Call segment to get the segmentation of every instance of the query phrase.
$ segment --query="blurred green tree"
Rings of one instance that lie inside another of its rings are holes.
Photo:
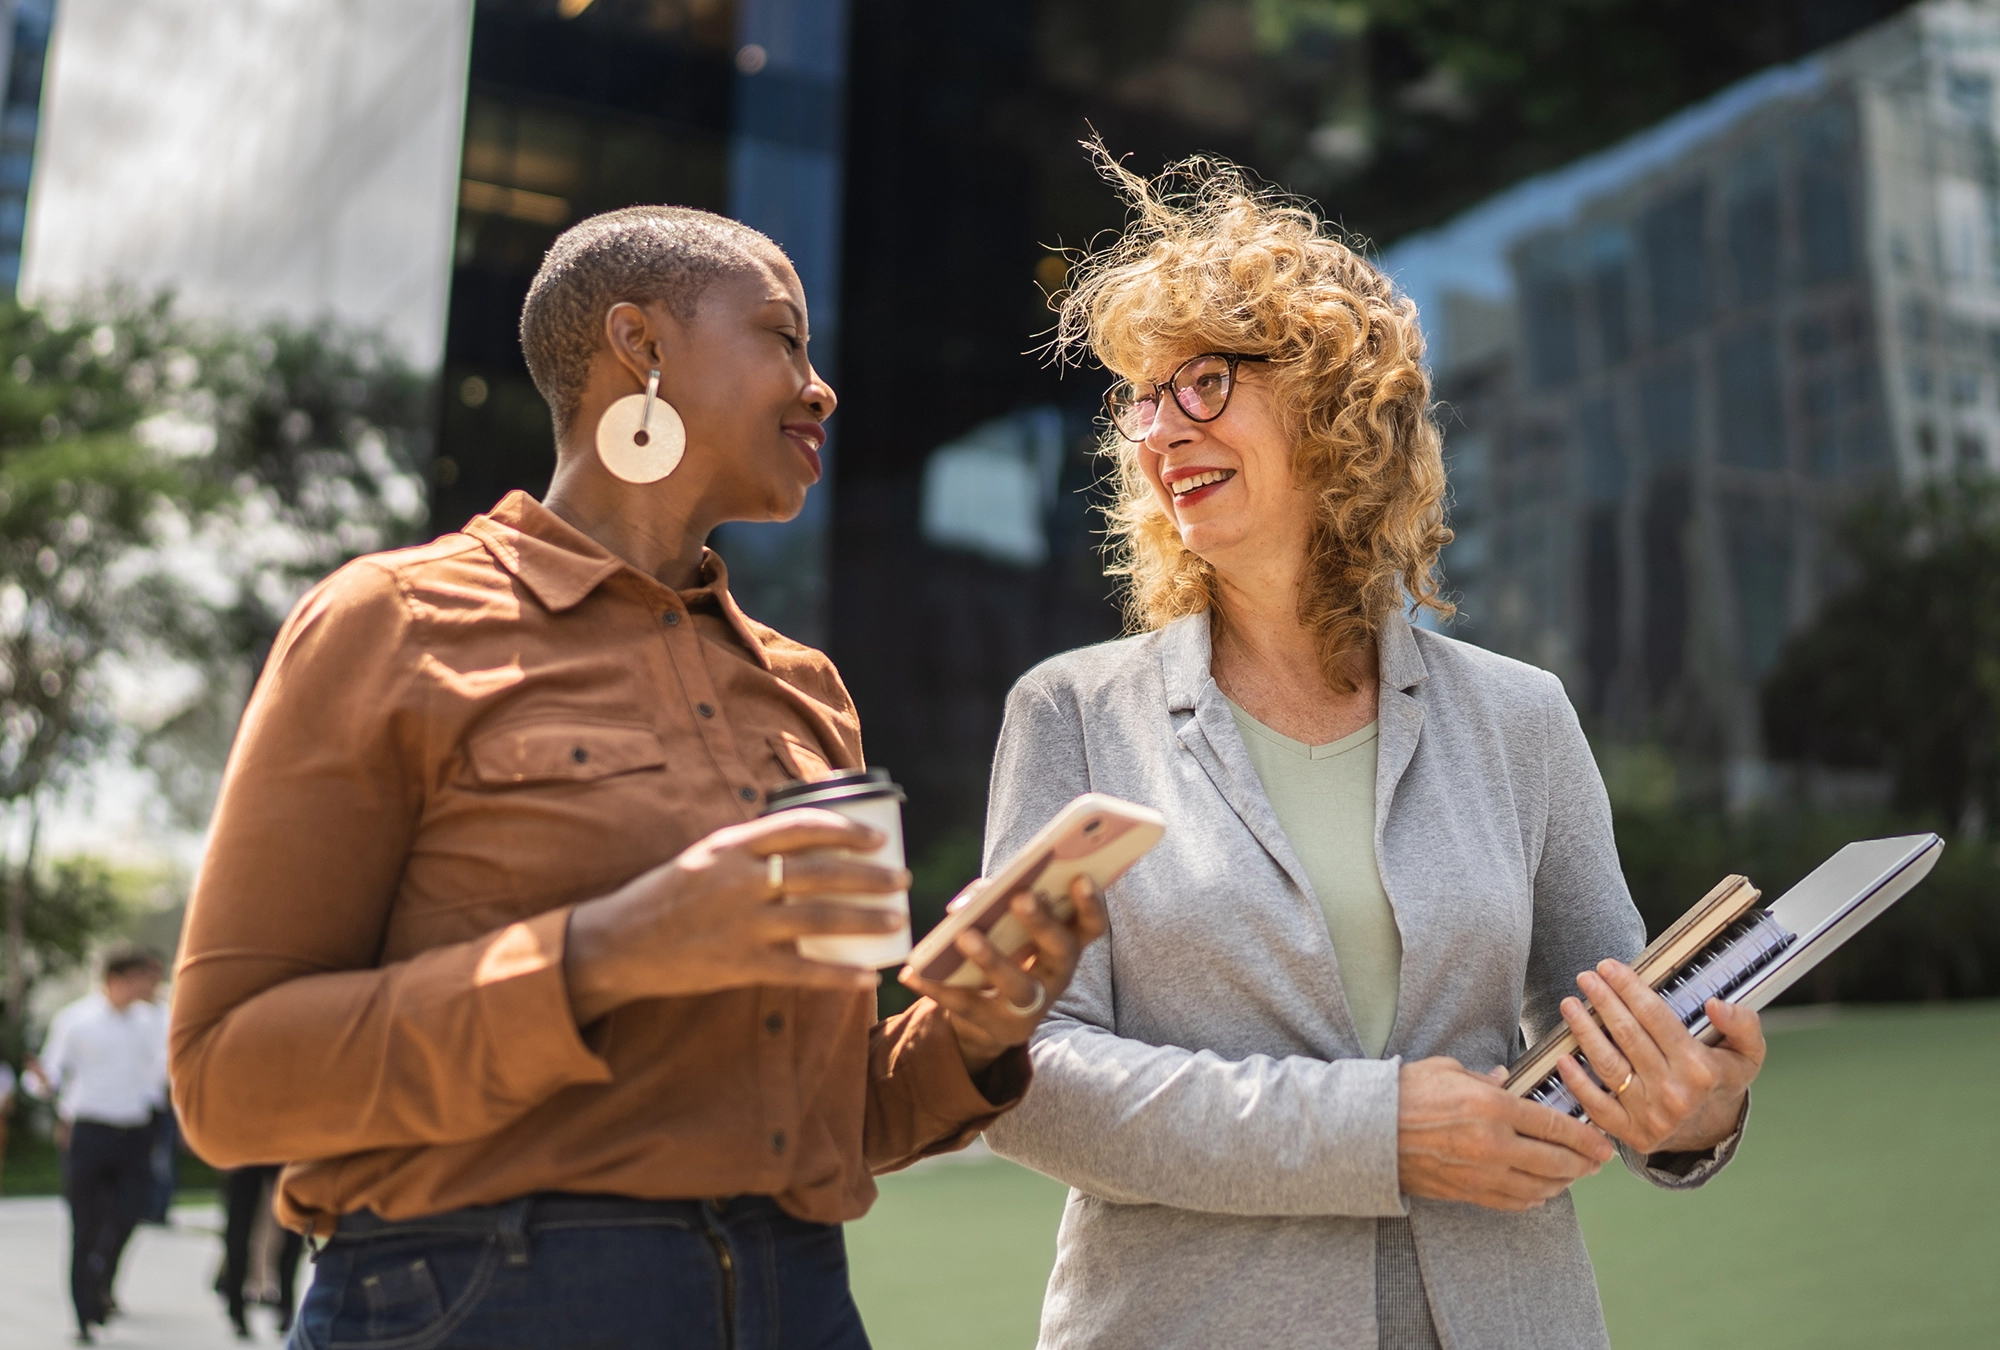
[[[2000,482],[1980,474],[1928,485],[1907,497],[1891,494],[1864,504],[1845,526],[1845,544],[1854,569],[1853,581],[1825,603],[1813,625],[1790,638],[1764,687],[1762,702],[1767,744],[1774,757],[1890,773],[1898,807],[1931,813],[1973,835],[2000,818]]]
[[[192,820],[206,811],[237,709],[284,614],[307,584],[349,557],[412,539],[422,523],[427,384],[375,339],[329,327],[266,326],[247,333],[180,319],[168,299],[112,294],[81,304],[39,310],[0,305],[0,894],[5,900],[5,1004],[11,1038],[17,1041],[32,980],[80,957],[87,930],[114,914],[78,862],[45,867],[38,850],[48,806],[91,764],[119,749],[138,755],[156,771],[171,800]]]

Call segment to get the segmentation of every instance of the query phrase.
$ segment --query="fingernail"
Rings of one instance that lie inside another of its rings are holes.
[[[1034,902],[1029,896],[1022,894],[1014,897],[1009,904],[1014,914],[1025,917],[1033,912]]]

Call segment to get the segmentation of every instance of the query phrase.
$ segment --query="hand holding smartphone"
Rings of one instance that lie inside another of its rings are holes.
[[[1024,893],[1036,895],[1065,923],[1075,913],[1069,890],[1076,877],[1087,877],[1102,891],[1164,837],[1166,821],[1157,811],[1104,794],[1088,793],[1071,801],[1012,859],[992,877],[975,883],[955,902],[955,906],[911,953],[906,966],[922,979],[960,987],[978,987],[986,981],[983,972],[957,949],[957,937],[970,929],[983,933],[1006,957],[1013,958],[1032,944],[1029,934],[1009,910],[1012,897]]]

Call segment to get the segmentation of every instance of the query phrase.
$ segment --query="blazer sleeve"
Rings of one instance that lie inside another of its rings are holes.
[[[1108,895],[1111,931],[1084,952],[1073,982],[1035,1035],[1032,1054],[1036,1083],[1018,1108],[986,1129],[994,1151],[1091,1194],[1120,1203],[1150,1203],[1236,1215],[1399,1215],[1407,1212],[1397,1186],[1396,1134],[1398,1066],[1395,1062],[1253,1055],[1239,1060],[1117,1035],[1113,973],[1117,959],[1118,886]],[[1002,863],[1069,800],[1093,787],[1080,717],[1069,699],[1044,689],[1031,674],[1012,690],[994,763],[986,833],[986,871]]]
[[[1526,1042],[1532,1044],[1560,1021],[1560,1000],[1577,992],[1576,975],[1608,957],[1630,962],[1645,946],[1645,931],[1620,868],[1608,796],[1579,721],[1558,678],[1546,674],[1545,779],[1548,808],[1534,884],[1534,920],[1522,1018]],[[1703,1184],[1731,1160],[1741,1139],[1748,1112],[1747,1102],[1734,1132],[1714,1148],[1696,1153],[1642,1155],[1620,1143],[1617,1148],[1631,1171],[1659,1187],[1686,1190]]]

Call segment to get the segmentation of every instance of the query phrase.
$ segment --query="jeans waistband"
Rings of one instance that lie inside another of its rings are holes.
[[[392,1220],[365,1210],[340,1216],[330,1243],[336,1244],[415,1235],[480,1236],[518,1234],[552,1226],[576,1227],[668,1223],[694,1228],[783,1214],[779,1206],[768,1196],[742,1196],[695,1200],[656,1200],[617,1196],[541,1192],[497,1205],[466,1207],[431,1215]]]

